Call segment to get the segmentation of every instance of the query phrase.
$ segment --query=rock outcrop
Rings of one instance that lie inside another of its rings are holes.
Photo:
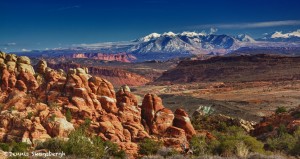
[[[193,126],[192,125],[189,117],[187,113],[182,109],[177,109],[175,112],[174,126],[179,127],[177,128],[182,128],[186,132],[188,139],[191,139],[192,136],[196,134],[196,131],[195,131]]]
[[[104,140],[109,140],[116,143],[129,154],[133,156],[137,155],[138,149],[137,141],[138,142],[146,138],[150,138],[163,141],[165,145],[173,147],[180,151],[182,150],[180,145],[184,144],[188,147],[187,141],[195,132],[186,113],[182,110],[178,110],[174,113],[163,106],[162,101],[157,95],[151,94],[145,95],[142,105],[139,106],[136,98],[128,86],[123,86],[115,93],[113,85],[108,81],[99,77],[92,76],[88,73],[88,69],[79,67],[69,68],[66,74],[63,70],[55,70],[48,67],[46,61],[39,61],[33,71],[30,61],[27,57],[16,57],[15,55],[0,53],[0,87],[1,85],[0,98],[1,107],[0,116],[0,142],[7,142],[14,141],[21,142],[25,142],[34,146],[38,143],[54,137],[66,139],[69,133],[83,124],[89,124],[88,129],[91,134],[100,136]]]
[[[251,131],[252,135],[258,137],[258,138],[263,140],[267,138],[268,137],[275,137],[279,134],[277,133],[280,128],[285,127],[284,130],[285,128],[287,132],[291,133],[297,129],[300,125],[300,105],[299,107],[291,109],[290,111],[276,114],[274,114],[268,117],[264,117],[261,121],[254,126],[254,130]]]
[[[192,117],[194,124],[198,125],[202,129],[210,131],[217,130],[222,130],[226,127],[224,126],[235,126],[243,128],[247,133],[250,133],[250,131],[254,130],[254,125],[257,123],[253,121],[248,121],[240,118],[236,118],[224,115],[225,114],[215,114],[205,115],[205,114],[200,108],[193,113]]]

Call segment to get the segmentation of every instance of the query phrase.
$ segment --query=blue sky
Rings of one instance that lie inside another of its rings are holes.
[[[190,31],[196,31],[200,32],[204,29],[207,33],[213,27],[218,29],[217,34],[229,34],[233,35],[241,33],[246,33],[256,38],[267,32],[282,31],[286,32],[300,29],[300,13],[299,8],[300,4],[300,0],[216,0],[212,1],[192,0],[110,0],[103,1],[97,0],[0,0],[0,18],[1,22],[0,29],[0,49],[7,52],[12,51],[52,48],[63,47],[67,47],[73,44],[132,40],[150,33],[155,32],[161,33],[171,31],[175,32]]]

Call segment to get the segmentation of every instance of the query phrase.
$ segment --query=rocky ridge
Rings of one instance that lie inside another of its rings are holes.
[[[136,60],[136,57],[130,54],[124,53],[109,54],[101,53],[74,53],[69,56],[67,55],[64,56],[74,58],[79,58],[86,59],[84,58],[100,60],[111,61],[115,61],[124,62],[128,63],[133,61]]]
[[[176,67],[165,72],[154,82],[159,83],[178,83],[201,82],[241,82],[264,81],[276,81],[295,80],[299,80],[300,78],[298,63],[299,63],[300,59],[299,57],[278,56],[274,55],[260,54],[258,55],[252,55],[230,56],[217,56],[204,60],[189,60],[181,61]]]
[[[42,60],[38,62],[34,70],[31,64],[29,58],[24,56],[17,56],[0,52],[0,84],[1,88],[0,101],[1,105],[0,120],[0,141],[5,142],[15,141],[18,142],[25,142],[34,146],[41,142],[54,137],[67,139],[69,133],[88,121],[91,121],[88,128],[91,134],[98,135],[104,140],[109,140],[116,143],[131,156],[136,156],[138,149],[137,141],[138,142],[146,138],[150,138],[163,141],[164,145],[172,147],[179,151],[184,151],[181,146],[188,147],[188,140],[196,133],[186,112],[180,108],[174,112],[163,106],[161,98],[154,94],[145,94],[142,105],[138,105],[136,97],[130,91],[129,86],[123,86],[115,93],[112,83],[102,78],[89,75],[87,68],[69,68],[68,73],[61,69],[55,70],[47,67],[47,62]],[[66,117],[69,112],[71,115],[71,119]]]

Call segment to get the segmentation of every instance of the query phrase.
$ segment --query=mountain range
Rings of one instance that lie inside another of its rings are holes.
[[[156,60],[164,60],[176,57],[183,57],[193,55],[219,54],[223,55],[237,50],[241,48],[264,48],[283,47],[285,48],[300,47],[300,30],[288,33],[276,32],[269,34],[265,34],[265,36],[261,38],[255,39],[246,34],[242,34],[234,36],[223,34],[219,35],[193,32],[185,32],[179,33],[167,32],[162,34],[152,33],[146,36],[130,41],[87,44],[80,44],[72,45],[72,47],[46,50],[38,50],[27,52],[19,52],[18,55],[35,56],[48,56],[46,57],[68,56],[79,57],[72,54],[104,53],[108,54],[125,53],[130,54],[136,57],[135,61]]]

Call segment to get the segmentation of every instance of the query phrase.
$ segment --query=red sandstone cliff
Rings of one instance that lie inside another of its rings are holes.
[[[131,62],[137,59],[136,58],[136,57],[130,54],[124,53],[111,54],[101,53],[75,53],[70,55],[71,58],[86,58],[99,60],[112,61],[127,62]]]

